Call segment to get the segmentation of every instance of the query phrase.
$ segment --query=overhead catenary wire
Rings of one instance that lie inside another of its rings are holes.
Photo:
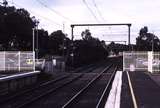
[[[62,25],[48,18],[37,13],[33,11],[29,10],[30,13],[35,14],[35,15],[40,17],[46,21],[58,26],[62,26]],[[16,3],[12,1],[7,1],[14,5],[20,8],[24,8],[23,7]],[[27,10],[28,10],[28,9],[27,8]]]
[[[102,20],[105,21],[104,17],[102,15],[101,11],[99,9],[95,0],[92,0],[93,3],[95,8],[96,8],[97,11]]]
[[[54,13],[66,20],[70,21],[71,22],[75,22],[73,21],[69,18],[65,16],[59,12],[52,8],[48,7],[45,3],[40,0],[35,0],[40,4]]]
[[[85,0],[82,0],[85,5],[94,18],[99,24],[99,21],[95,14],[94,13]]]

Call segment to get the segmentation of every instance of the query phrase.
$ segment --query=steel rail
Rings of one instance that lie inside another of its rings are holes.
[[[63,76],[53,80],[50,80],[41,84],[30,89],[28,89],[19,93],[17,93],[13,95],[8,97],[8,98],[1,100],[0,99],[0,103],[3,103],[9,101],[14,98],[15,98],[24,94],[32,91],[41,87],[43,87],[49,84],[56,83],[56,82],[64,79],[70,76],[68,75],[64,75],[66,76]]]
[[[0,100],[0,103],[6,103],[7,101],[11,101],[13,99],[23,95],[24,94],[26,94],[32,91],[40,88],[45,87],[50,84],[55,83],[58,81],[60,81],[70,76],[70,74],[68,75],[66,75],[53,80],[50,80],[41,84],[30,89],[28,89],[19,93],[13,94],[15,95],[9,96],[9,97],[2,100]],[[91,69],[91,67],[86,71],[84,72],[87,73],[95,69],[95,66],[97,68],[95,65],[93,68],[93,65]],[[73,74],[72,72],[71,74]]]
[[[63,84],[54,88],[49,90],[44,93],[43,93],[40,95],[31,99],[24,103],[17,106],[15,107],[18,108],[22,108],[32,103],[33,102],[34,102],[39,99],[45,96],[50,94],[50,93],[54,92],[59,89],[65,86],[66,85],[71,83],[84,75],[85,74],[79,74],[81,75],[77,76],[71,80],[68,81],[68,80]]]
[[[110,79],[103,92],[100,99],[99,100],[98,105],[97,103],[96,108],[100,108],[104,107],[104,101],[106,101],[106,97],[107,98],[111,88],[112,83],[114,79],[114,77],[116,73],[118,67],[116,66],[115,70],[114,70],[113,74],[112,74]]]
[[[64,108],[68,108],[78,97],[80,95],[86,90],[87,90],[87,89],[92,83],[93,85],[93,81],[94,83],[103,73],[109,69],[112,65],[107,66],[105,69],[103,69],[101,73],[100,73],[96,76],[83,88],[76,94],[65,104],[61,107]]]

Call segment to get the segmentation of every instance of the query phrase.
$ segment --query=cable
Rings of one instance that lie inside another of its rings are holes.
[[[29,9],[30,13],[32,13],[44,19],[49,22],[51,22],[55,25],[62,26],[62,25],[56,22],[55,22],[52,20],[39,14],[34,12],[30,10]],[[7,1],[10,2],[12,4],[13,4],[20,8],[24,8],[23,7],[12,1]],[[28,10],[28,9],[27,8],[27,10]]]
[[[85,0],[82,0],[84,4],[85,4],[87,8],[90,12],[97,22],[99,22],[99,21],[94,13],[91,8],[90,8]]]
[[[45,4],[39,0],[36,0],[37,2],[46,8],[47,8],[59,16],[60,16],[65,19],[71,22],[75,22],[73,21],[67,17],[63,15],[57,11],[52,8],[49,7]]]
[[[95,8],[96,8],[97,11],[102,20],[105,21],[105,20],[100,11],[97,5],[96,4],[95,0],[92,0],[93,3]]]

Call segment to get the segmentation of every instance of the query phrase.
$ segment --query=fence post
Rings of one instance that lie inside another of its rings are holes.
[[[20,73],[20,50],[18,53],[18,61],[19,65],[18,63],[19,68],[18,66],[19,70]]]
[[[148,71],[152,73],[153,71],[153,60],[152,62],[153,58],[153,52],[152,51],[148,51]]]
[[[35,71],[35,53],[34,50],[32,54],[34,55],[32,55],[33,57],[33,71]]]
[[[125,67],[124,58],[125,52],[123,50],[123,71],[125,71]]]
[[[4,71],[6,71],[6,67],[5,64],[6,66],[5,60],[6,62],[5,58],[6,60],[5,54],[5,50],[4,52]]]

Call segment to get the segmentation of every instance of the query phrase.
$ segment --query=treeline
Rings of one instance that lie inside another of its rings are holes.
[[[34,28],[35,24],[35,23],[30,16],[30,14],[24,9],[16,9],[16,8],[12,6],[13,7],[8,7],[0,6],[0,49],[3,50],[15,50],[13,49],[22,50],[31,50],[32,42],[32,28]]]
[[[82,35],[82,40],[75,40],[74,43],[75,49],[74,47],[75,57],[74,55],[75,59],[75,65],[82,64],[87,64],[97,62],[101,60],[103,60],[107,58],[108,54],[108,49],[107,51],[106,46],[103,41],[101,41],[97,38],[92,37],[90,31],[88,30],[84,30],[86,31],[83,31],[81,35]]]
[[[160,51],[160,39],[154,34],[149,32],[148,28],[149,27],[145,26],[143,27],[139,30],[139,34],[136,39],[136,44],[126,45],[121,44],[117,44],[113,42],[111,42],[108,46],[107,48],[110,52],[111,50],[116,54],[120,53],[118,52],[127,51]]]
[[[148,30],[148,27],[146,26],[142,28],[141,28],[139,32],[139,35],[136,39],[136,43],[135,50],[138,51],[160,51],[160,41],[158,37],[152,33],[151,34]]]
[[[77,67],[78,66],[93,63],[102,60],[106,59],[109,54],[109,52],[113,52],[113,53],[118,55],[120,53],[119,52],[131,50],[140,51],[149,51],[153,50],[156,51],[160,51],[160,41],[157,36],[156,37],[153,33],[149,33],[147,27],[145,27],[140,29],[139,35],[136,39],[136,45],[130,45],[130,46],[122,44],[117,44],[113,42],[112,42],[108,45],[105,44],[105,41],[101,41],[97,38],[94,38],[89,30],[85,30],[81,32],[82,39],[78,40],[74,40],[73,43],[61,30],[53,31],[50,35],[46,30],[42,29],[34,29],[35,38],[34,43],[35,41],[35,50],[38,55],[39,59],[40,58],[48,56],[56,55],[64,57],[65,60],[68,65]],[[33,41],[33,28],[36,28],[38,21],[34,18],[36,17],[31,17],[28,11],[24,9],[17,9],[13,6],[1,6],[0,4],[0,50],[3,51],[32,51]]]
[[[67,64],[71,66],[77,67],[78,66],[87,64],[99,61],[105,58],[107,58],[108,52],[107,50],[99,39],[93,38],[90,33],[89,30],[85,30],[82,34],[82,39],[73,41],[73,42],[60,30],[55,31],[50,34],[45,30],[43,29],[34,29],[38,27],[37,26],[38,21],[34,18],[36,17],[31,17],[28,11],[24,9],[17,9],[13,6],[1,6],[0,4],[0,50],[3,51],[32,51],[33,43],[33,31],[35,35],[35,41],[34,39],[35,45],[35,50],[38,55],[39,58],[44,58],[47,56],[51,56],[56,55],[64,57]],[[38,43],[37,41],[38,38]]]

